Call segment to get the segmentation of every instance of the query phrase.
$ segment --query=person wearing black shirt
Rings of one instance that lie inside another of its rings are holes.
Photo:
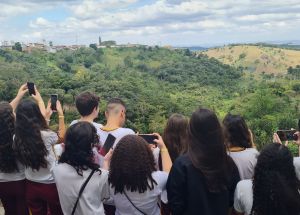
[[[168,178],[167,187],[169,205],[171,209],[172,215],[223,215],[228,214],[233,204],[234,191],[236,186],[240,179],[238,170],[232,159],[227,155],[222,128],[215,113],[207,109],[198,109],[193,113],[188,126],[188,152],[177,159],[173,165]]]

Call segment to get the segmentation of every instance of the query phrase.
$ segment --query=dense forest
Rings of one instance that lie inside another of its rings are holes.
[[[15,95],[20,85],[28,81],[34,82],[47,102],[50,94],[57,93],[65,108],[67,123],[78,117],[74,104],[74,97],[82,91],[92,91],[99,95],[101,99],[99,122],[104,122],[104,109],[107,99],[114,97],[121,97],[127,104],[127,126],[139,132],[162,132],[168,117],[173,113],[181,113],[188,116],[199,106],[211,108],[216,111],[221,119],[229,112],[243,115],[246,119],[255,136],[255,141],[259,147],[271,141],[273,132],[277,129],[295,128],[300,114],[300,91],[299,68],[291,68],[286,75],[278,77],[263,75],[257,76],[221,63],[215,59],[202,54],[197,55],[187,50],[171,50],[166,48],[154,47],[119,48],[108,48],[101,49],[93,48],[82,48],[75,51],[63,50],[56,53],[48,53],[36,50],[29,54],[15,50],[11,51],[0,50],[0,100],[10,101]]]

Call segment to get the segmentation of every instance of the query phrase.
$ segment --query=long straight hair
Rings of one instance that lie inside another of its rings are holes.
[[[42,168],[46,168],[48,164],[46,158],[48,152],[41,136],[41,131],[49,129],[49,128],[38,106],[34,101],[30,100],[21,101],[16,110],[16,122],[15,131],[14,148],[16,151],[18,160],[26,167],[30,167],[34,170],[39,170],[42,166]]]
[[[189,123],[188,130],[188,155],[193,163],[194,167],[201,171],[205,178],[209,192],[219,192],[227,189],[226,185],[230,174],[228,157],[226,153],[226,149],[224,141],[224,137],[221,125],[216,115],[213,111],[206,109],[201,108],[195,111],[192,115]]]

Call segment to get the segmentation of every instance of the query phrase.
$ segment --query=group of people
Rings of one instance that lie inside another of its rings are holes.
[[[28,99],[22,99],[28,90],[26,84],[21,86],[13,102],[0,102],[0,198],[5,210],[5,215],[74,215],[98,215],[102,214],[131,215],[196,215],[200,214],[207,215],[239,214],[254,215],[300,215],[300,158],[295,158],[275,133],[273,143],[267,144],[259,153],[256,149],[252,133],[242,116],[228,114],[221,123],[214,111],[203,108],[196,109],[189,118],[179,114],[172,114],[168,120],[162,135],[154,132],[155,140],[150,144],[131,129],[123,127],[126,120],[126,105],[121,99],[115,98],[108,101],[105,112],[106,124],[102,125],[94,122],[99,113],[99,97],[89,92],[83,92],[76,97],[75,105],[80,115],[79,119],[72,121],[67,130],[65,125],[63,108],[58,100],[56,104],[58,123],[58,132],[52,131],[49,126],[53,113],[50,100],[46,106],[38,90]],[[100,151],[109,136],[114,136],[114,144],[105,155]],[[300,146],[300,135],[298,131],[298,140],[294,142]],[[61,148],[62,153],[58,153],[57,148]]]

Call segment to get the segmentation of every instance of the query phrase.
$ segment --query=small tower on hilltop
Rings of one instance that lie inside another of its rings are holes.
[[[101,40],[101,36],[99,36],[99,46],[101,46],[102,41]]]

